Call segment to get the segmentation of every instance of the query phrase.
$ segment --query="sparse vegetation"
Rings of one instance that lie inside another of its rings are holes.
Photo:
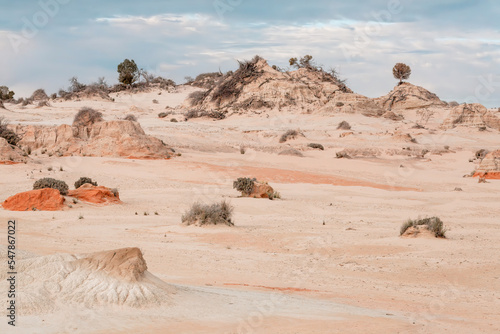
[[[48,100],[49,98],[44,89],[38,89],[34,91],[30,98],[31,100],[44,101]]]
[[[269,199],[272,200],[277,199],[281,199],[281,197],[280,193],[276,191],[271,191],[273,192],[268,192],[267,194]]]
[[[13,98],[15,94],[13,91],[9,90],[10,89],[6,86],[0,86],[0,101],[4,100],[9,100],[13,99]]]
[[[351,130],[351,126],[348,122],[344,121],[343,121],[338,124],[337,129],[344,130]]]
[[[302,152],[296,149],[292,148],[288,148],[278,153],[278,155],[286,155],[291,156],[302,157],[304,156]]]
[[[289,129],[291,130],[287,130],[280,138],[279,142],[282,143],[283,143],[291,139],[294,139],[300,135],[304,135],[300,132],[301,131]]]
[[[263,72],[258,71],[256,66],[261,57],[255,56],[252,60],[248,61],[239,61],[239,69],[232,74],[233,75],[228,75],[228,79],[224,80],[221,84],[216,87],[212,96],[212,101],[217,101],[219,104],[225,100],[230,99],[234,99],[238,98],[241,93],[243,87],[245,83],[251,81],[260,76]]]
[[[201,104],[204,100],[208,94],[208,91],[197,91],[193,92],[188,95],[188,99],[190,100],[190,105],[192,106],[196,106]]]
[[[130,86],[131,85],[136,81],[138,80],[139,76],[139,71],[137,66],[134,60],[125,59],[122,63],[119,64],[117,68],[117,72],[119,73],[119,79],[118,79],[122,84]]]
[[[58,180],[51,178],[43,178],[41,179],[36,181],[33,185],[33,190],[35,190],[47,188],[58,189],[62,196],[63,195],[67,195],[69,188],[67,184],[64,181]]]
[[[205,117],[220,120],[224,119],[226,117],[224,113],[219,111],[203,111],[191,110],[184,114],[186,120],[188,120],[194,118],[200,118]]]
[[[16,146],[20,139],[18,135],[13,131],[7,128],[8,124],[4,117],[0,117],[0,137],[5,139],[10,145]]]
[[[125,116],[124,120],[137,122],[137,117],[135,115],[129,114]]]
[[[308,147],[315,149],[324,150],[324,146],[321,144],[315,143],[312,143],[308,144]]]
[[[403,80],[407,80],[410,77],[411,73],[411,68],[407,65],[403,63],[398,63],[394,66],[393,71],[393,75],[396,79],[400,80],[399,85],[403,84]]]
[[[183,215],[181,219],[183,224],[189,225],[196,224],[201,226],[206,225],[220,225],[222,224],[230,226],[234,226],[234,223],[232,221],[232,216],[234,209],[228,202],[222,200],[222,202],[209,205],[202,204],[198,203],[194,203],[188,211]]]
[[[78,113],[76,114],[73,122],[73,126],[76,127],[80,127],[82,126],[87,127],[93,125],[93,124],[98,122],[103,121],[102,114],[102,113],[95,110],[89,107],[82,107]]]
[[[345,151],[341,151],[336,153],[336,158],[339,159],[343,158],[350,159],[351,159],[351,156]]]
[[[436,217],[427,218],[412,220],[410,219],[402,225],[400,231],[400,235],[403,235],[410,227],[426,226],[428,230],[434,233],[435,237],[443,238],[447,237],[445,235],[446,230],[444,229],[444,225],[440,218]]]
[[[242,193],[245,196],[249,196],[253,191],[256,180],[257,182],[256,178],[247,178],[243,177],[245,178],[239,178],[235,181],[233,183],[233,189],[235,189]]]
[[[97,186],[98,185],[96,181],[95,183],[91,178],[85,177],[79,177],[81,178],[74,183],[75,189],[81,188],[80,187],[84,184],[88,184],[86,183],[93,185],[93,186]]]

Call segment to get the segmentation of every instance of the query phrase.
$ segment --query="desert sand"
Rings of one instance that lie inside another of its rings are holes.
[[[473,159],[477,149],[498,150],[500,135],[497,129],[489,127],[483,132],[472,126],[442,126],[454,109],[434,103],[419,108],[392,109],[405,117],[398,122],[382,116],[386,108],[369,115],[326,107],[319,111],[298,108],[235,113],[224,119],[197,118],[185,121],[182,107],[190,93],[201,88],[180,85],[170,92],[155,90],[135,94],[124,92],[110,94],[115,102],[99,99],[53,100],[48,107],[22,106],[7,103],[0,112],[14,127],[70,125],[76,112],[85,105],[102,112],[105,121],[117,121],[129,114],[135,115],[145,134],[157,138],[176,151],[169,159],[140,159],[128,156],[51,155],[35,149],[23,163],[0,165],[0,201],[30,189],[39,178],[50,177],[66,181],[72,190],[77,179],[86,175],[106,187],[118,189],[121,203],[103,205],[67,199],[63,211],[0,211],[1,262],[6,266],[7,220],[17,220],[18,318],[15,330],[0,320],[1,333],[496,333],[500,332],[499,195],[499,180],[478,183],[478,178],[466,177],[479,168],[480,160]],[[234,206],[234,226],[182,226],[180,217],[194,202],[213,203],[225,199]],[[445,224],[447,239],[425,235],[415,238],[400,238],[399,227],[409,218],[439,216]],[[231,184],[237,177],[253,177],[269,183],[282,197],[274,200],[241,197]],[[280,136],[289,129],[298,129],[303,135],[280,144]],[[8,290],[6,269],[0,273],[0,290],[3,295]],[[278,154],[289,147],[301,152],[303,156]],[[341,121],[347,121],[353,129],[347,131],[336,128]],[[321,143],[325,150],[309,149],[308,143]],[[336,152],[347,152],[352,159],[337,159]],[[172,113],[167,118],[157,118],[168,106]],[[355,97],[356,103],[369,103]],[[417,122],[425,127],[414,128]]]

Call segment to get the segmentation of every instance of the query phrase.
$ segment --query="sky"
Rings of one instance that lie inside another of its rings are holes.
[[[286,70],[290,58],[309,54],[326,69],[335,68],[353,91],[371,97],[386,95],[398,82],[392,75],[392,67],[399,61],[411,66],[412,74],[408,81],[432,91],[445,101],[480,103],[491,108],[500,106],[500,2],[492,0],[437,0],[307,1],[285,0],[186,0],[182,1],[120,0],[30,0],[20,1],[0,0],[0,85],[5,85],[16,92],[16,97],[29,96],[35,89],[42,88],[49,94],[68,87],[70,78],[76,76],[80,82],[89,84],[104,76],[108,84],[118,83],[117,65],[125,59],[134,59],[138,66],[151,73],[172,79],[180,85],[187,76],[196,77],[199,73],[233,70],[237,68],[237,60],[246,60],[258,55]]]

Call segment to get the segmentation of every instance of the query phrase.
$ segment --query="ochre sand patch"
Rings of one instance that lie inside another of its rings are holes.
[[[14,211],[26,211],[30,210],[51,211],[63,210],[65,200],[58,190],[49,188],[44,188],[46,189],[33,190],[16,194],[8,198],[2,203],[2,207],[7,210]]]

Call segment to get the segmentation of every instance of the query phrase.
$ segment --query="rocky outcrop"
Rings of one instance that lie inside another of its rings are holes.
[[[353,93],[345,85],[333,76],[323,71],[302,68],[291,72],[282,72],[270,67],[266,61],[259,57],[255,57],[252,61],[240,63],[240,68],[233,73],[227,74],[217,82],[215,86],[204,92],[198,92],[186,100],[183,106],[185,108],[194,108],[207,111],[211,110],[230,111],[270,109],[280,110],[290,107],[299,108],[303,107],[311,110],[325,106],[336,93]]]
[[[482,160],[479,167],[475,172],[474,177],[479,177],[487,179],[500,179],[500,149],[495,151],[487,154]]]
[[[54,211],[63,210],[65,198],[60,194],[59,190],[48,188],[42,189],[29,191],[17,194],[6,199],[2,204],[3,208],[7,210],[14,211]]]
[[[489,127],[500,131],[500,115],[489,110],[481,104],[463,104],[453,108],[450,112],[448,116],[444,121],[442,125],[442,129],[450,129],[461,126],[476,128],[482,128]]]
[[[5,164],[12,164],[21,163],[27,161],[27,157],[25,157],[26,154],[18,147],[9,144],[6,139],[0,137],[0,165]]]
[[[111,204],[117,204],[121,203],[118,192],[103,186],[95,186],[91,184],[84,184],[77,189],[68,191],[68,196],[73,197],[81,201],[89,203],[98,204],[102,204],[106,205]]]
[[[252,192],[246,197],[259,198],[268,198],[274,193],[274,189],[268,184],[266,182],[262,182],[256,181],[254,184]]]
[[[17,146],[32,150],[42,149],[48,153],[60,156],[69,156],[73,155],[103,157],[120,157],[142,159],[163,159],[171,157],[173,150],[160,140],[151,136],[146,135],[139,123],[133,121],[118,120],[98,122],[86,127],[74,127],[67,125],[61,125],[57,127],[33,126],[24,126],[18,125],[14,131],[20,135],[21,139]]]
[[[374,100],[381,108],[388,111],[426,108],[433,106],[434,107],[445,107],[447,104],[439,99],[439,97],[435,94],[430,92],[422,87],[416,86],[409,83],[403,83],[397,86],[388,94]]]
[[[320,111],[328,113],[346,113],[351,114],[358,113],[362,114],[366,116],[382,116],[385,112],[381,107],[374,102],[374,100],[362,95],[352,93],[336,92],[332,97],[320,110]]]

